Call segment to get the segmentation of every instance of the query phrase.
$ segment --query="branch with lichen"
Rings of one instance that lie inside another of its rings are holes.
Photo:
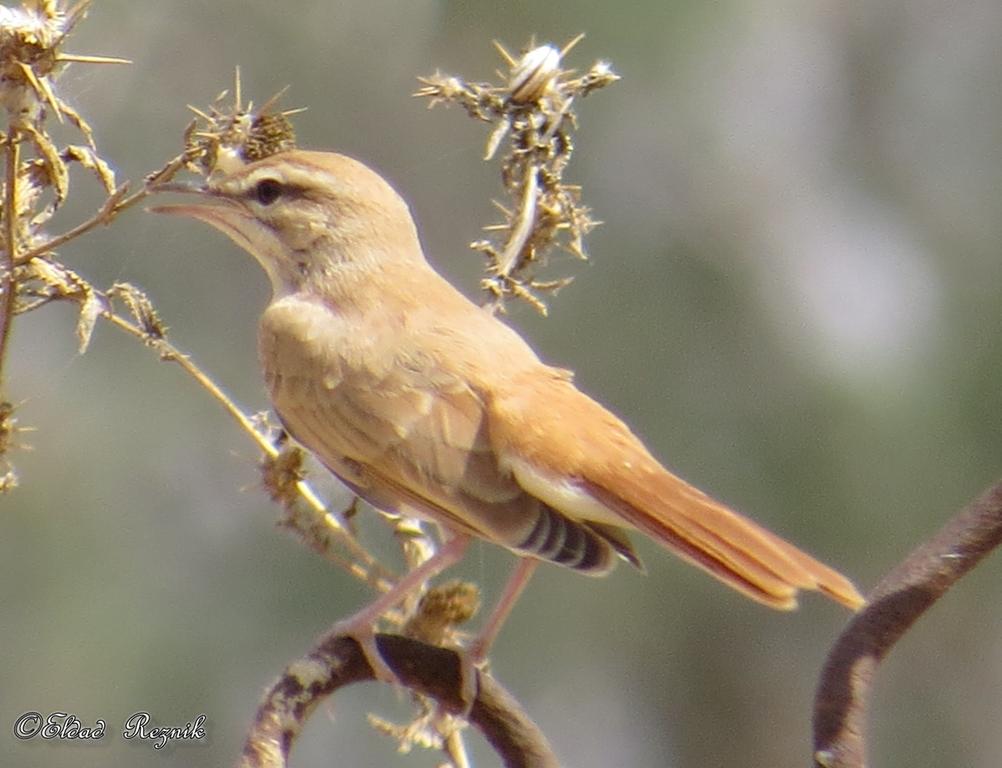
[[[581,201],[581,188],[564,182],[564,174],[573,152],[572,134],[576,127],[576,100],[619,80],[606,62],[598,61],[584,75],[563,67],[562,61],[583,36],[579,36],[560,49],[550,45],[531,46],[517,59],[495,42],[510,71],[497,74],[503,84],[471,83],[457,77],[438,73],[420,79],[422,86],[415,95],[429,99],[429,105],[457,104],[472,118],[495,125],[486,145],[485,160],[493,159],[504,143],[500,172],[508,202],[496,203],[504,221],[484,227],[491,235],[470,245],[486,257],[488,276],[480,282],[494,311],[503,311],[507,298],[519,297],[545,316],[547,310],[541,294],[554,294],[569,283],[573,278],[539,279],[551,249],[560,248],[580,259],[587,259],[582,238],[598,224]]]
[[[465,720],[481,732],[506,765],[524,768],[556,768],[559,764],[544,735],[524,712],[518,702],[485,672],[468,668],[461,654],[401,636],[380,635],[375,638],[379,652],[405,686],[434,704],[425,724],[434,723],[435,730],[409,736],[412,742],[422,743],[421,738],[446,751],[453,765],[464,765],[465,754],[451,755],[448,751],[451,737]],[[284,768],[302,728],[318,704],[348,685],[374,679],[373,672],[355,639],[334,634],[322,638],[307,655],[290,665],[265,694],[245,743],[238,768]]]

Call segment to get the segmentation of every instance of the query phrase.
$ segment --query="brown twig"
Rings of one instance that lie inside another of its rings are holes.
[[[184,165],[186,156],[182,154],[169,161],[164,167],[148,176],[143,187],[131,195],[127,196],[129,185],[125,183],[112,192],[93,216],[61,234],[53,237],[19,255],[13,263],[19,265],[25,264],[32,259],[50,253],[59,247],[102,225],[108,224],[115,216],[145,199],[152,191],[151,186],[158,182],[172,178]]]
[[[486,673],[466,667],[466,674],[474,674],[473,686],[467,685],[461,654],[396,635],[377,635],[376,640],[380,654],[407,688],[434,699],[445,711],[461,714],[468,711],[468,721],[478,728],[509,768],[557,768],[559,764],[543,734],[524,712],[516,700]],[[341,634],[323,637],[307,656],[292,664],[264,696],[245,744],[238,768],[284,768],[295,740],[314,708],[325,698],[347,685],[373,679],[373,672],[356,640]]]
[[[102,317],[117,327],[141,340],[156,351],[162,360],[176,363],[221,405],[269,458],[274,459],[279,456],[279,450],[272,442],[214,381],[185,354],[164,338],[152,334],[141,326],[118,314],[108,307],[101,313]],[[297,492],[309,506],[313,514],[309,516],[312,521],[323,516],[326,530],[336,536],[340,544],[348,550],[350,558],[341,557],[329,547],[315,548],[340,567],[380,591],[387,591],[392,585],[392,576],[349,532],[327,513],[326,507],[313,490],[303,479],[295,483]],[[309,543],[317,537],[317,533],[304,520],[290,518],[286,523]]]
[[[814,710],[814,763],[822,768],[864,768],[867,706],[870,687],[878,666],[897,641],[927,609],[949,590],[952,585],[1002,542],[1002,482],[999,482],[954,517],[934,536],[916,549],[880,582],[869,597],[867,607],[852,620],[831,650],[821,675]]]
[[[4,237],[7,246],[3,249],[4,262],[0,265],[0,385],[9,341],[16,302],[16,281],[15,266],[17,262],[18,239],[17,234],[18,170],[20,162],[20,136],[16,126],[10,125],[6,138],[6,171],[4,209]]]

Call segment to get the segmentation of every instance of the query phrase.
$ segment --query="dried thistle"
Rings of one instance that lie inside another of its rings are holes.
[[[126,306],[142,333],[147,344],[152,345],[167,339],[167,327],[160,317],[148,296],[139,288],[129,283],[120,282],[113,284],[107,292],[108,298],[116,298],[121,300]]]
[[[165,360],[178,364],[237,420],[269,457],[278,456],[269,433],[259,429],[207,375],[167,340],[167,329],[146,294],[134,286],[121,282],[102,292],[57,258],[56,249],[97,227],[110,223],[117,214],[144,199],[155,185],[171,180],[182,167],[211,171],[220,157],[250,160],[290,146],[294,138],[287,112],[274,113],[270,110],[277,96],[260,109],[242,105],[238,78],[233,110],[211,108],[201,132],[195,120],[185,132],[185,151],[145,177],[145,185],[130,195],[127,185],[116,187],[110,165],[98,154],[90,128],[83,117],[58,97],[54,82],[63,62],[122,63],[121,59],[65,54],[59,49],[69,31],[82,18],[90,0],[84,0],[65,12],[59,2],[24,2],[21,9],[0,8],[0,107],[7,108],[8,130],[0,133],[0,149],[6,152],[6,173],[0,191],[3,196],[0,266],[0,365],[1,369],[12,316],[38,309],[53,301],[73,301],[79,308],[76,332],[81,353],[87,349],[98,319],[103,319],[147,344]],[[283,523],[329,559],[379,589],[387,589],[391,576],[350,534],[297,475],[295,466],[287,466],[282,481],[284,494],[300,498]],[[101,208],[89,219],[58,235],[49,236],[41,229],[68,195],[70,162],[91,170],[110,193]],[[14,442],[14,412],[0,410],[0,490],[14,487],[17,479],[3,454]],[[49,133],[45,118],[51,114],[72,124],[83,134],[85,143],[60,147]],[[124,304],[124,314],[114,303]]]
[[[284,93],[284,89],[266,101],[262,107],[255,109],[253,102],[243,104],[240,71],[238,67],[235,72],[232,104],[222,106],[229,95],[229,90],[221,92],[206,111],[188,106],[205,125],[192,124],[185,136],[186,154],[190,170],[207,174],[217,170],[227,174],[242,165],[296,147],[295,132],[288,117],[304,109],[273,111],[275,105]]]
[[[62,47],[70,33],[86,13],[91,0],[79,2],[66,11],[62,3],[53,0],[49,2],[23,2],[21,9],[0,7],[0,103],[6,112],[9,124],[3,138],[9,146],[12,141],[27,142],[37,157],[24,162],[36,166],[32,179],[35,186],[51,188],[54,194],[52,208],[57,208],[65,199],[68,187],[67,162],[78,162],[96,171],[110,193],[114,188],[114,178],[109,166],[99,158],[92,130],[84,118],[57,94],[56,80],[67,63],[74,62],[97,64],[121,64],[130,62],[119,58],[66,53]],[[70,147],[60,150],[48,132],[45,121],[48,111],[60,122],[67,121],[76,127],[86,142],[86,147]]]
[[[466,721],[441,711],[430,699],[420,698],[421,709],[418,714],[411,722],[401,725],[370,713],[367,718],[371,727],[396,741],[399,754],[407,754],[417,747],[444,752],[449,761],[446,765],[456,768],[466,768],[470,765],[461,736]]]
[[[23,160],[26,166],[35,166],[29,180],[35,187],[51,187],[55,195],[54,208],[65,199],[68,180],[67,162],[78,161],[101,171],[100,175],[106,179],[111,178],[109,167],[98,159],[92,130],[84,118],[57,94],[56,79],[69,62],[128,64],[124,59],[67,53],[62,49],[66,39],[86,13],[91,0],[84,0],[65,11],[62,3],[54,0],[49,2],[25,1],[20,8],[0,7],[0,104],[6,112],[8,124],[2,138],[9,148],[15,143],[27,143],[37,157]],[[67,121],[76,127],[85,140],[88,147],[59,150],[47,130],[45,119],[50,111],[60,122]],[[113,180],[105,183],[109,190],[114,188]]]
[[[305,476],[304,462],[306,458],[303,450],[297,446],[284,444],[276,456],[263,455],[259,465],[261,471],[262,485],[272,500],[285,508],[299,501],[297,485]]]
[[[59,0],[25,0],[20,8],[0,7],[0,103],[7,120],[0,130],[4,169],[0,191],[2,223],[0,230],[0,386],[13,317],[19,311],[39,305],[32,297],[33,290],[42,296],[73,292],[72,278],[56,269],[53,276],[56,283],[50,291],[40,285],[46,275],[22,262],[22,256],[46,241],[41,229],[67,198],[69,186],[69,164],[75,162],[95,172],[110,193],[115,187],[113,172],[98,154],[92,131],[85,119],[57,94],[56,80],[68,62],[97,63],[126,63],[122,59],[66,53],[62,48],[68,36],[86,12],[91,0],[81,0],[67,10]],[[70,145],[60,148],[47,129],[46,118],[50,114],[76,128],[86,145]],[[0,488],[8,489],[16,485],[16,477],[5,456],[12,441],[3,438],[0,442]],[[8,413],[3,417],[4,429],[9,435],[12,416]]]
[[[512,203],[508,206],[497,204],[504,221],[485,228],[492,236],[472,243],[470,247],[486,255],[488,276],[481,283],[494,310],[503,311],[506,298],[513,296],[525,300],[545,316],[546,306],[539,294],[554,294],[572,279],[538,280],[536,276],[550,250],[557,246],[584,260],[583,237],[598,223],[591,218],[589,209],[581,204],[579,187],[564,183],[563,175],[573,150],[571,135],[576,126],[574,100],[619,80],[607,63],[598,61],[583,75],[562,67],[562,60],[581,39],[580,35],[559,50],[551,45],[535,46],[534,42],[516,59],[498,43],[494,43],[509,67],[509,73],[497,73],[503,84],[467,83],[458,77],[437,74],[419,80],[423,85],[415,95],[428,98],[430,107],[440,103],[460,105],[471,117],[496,125],[488,138],[485,159],[491,159],[506,139],[508,149],[502,160],[502,182]]]
[[[12,466],[6,458],[6,454],[13,448],[18,448],[22,450],[30,450],[30,447],[19,442],[19,435],[34,430],[30,427],[19,426],[16,415],[16,408],[14,404],[7,401],[0,401],[0,495],[12,490],[18,486],[18,477]]]
[[[470,620],[479,609],[480,603],[479,589],[475,584],[459,580],[451,580],[428,590],[421,598],[416,611],[403,627],[403,634],[430,644],[441,645],[455,642],[455,630],[457,626]]]

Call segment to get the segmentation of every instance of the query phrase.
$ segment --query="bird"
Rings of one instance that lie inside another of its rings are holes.
[[[352,491],[377,509],[415,516],[438,524],[446,536],[436,555],[401,578],[393,588],[344,622],[344,628],[362,633],[427,580],[461,559],[471,539],[483,539],[519,556],[512,576],[474,646],[482,659],[537,564],[546,561],[592,576],[608,574],[619,560],[642,567],[629,534],[642,534],[748,597],[775,609],[793,609],[800,591],[818,591],[855,611],[866,602],[848,578],[668,471],[622,420],[577,388],[570,371],[544,363],[524,338],[494,313],[470,300],[428,263],[407,203],[383,177],[361,162],[336,152],[285,150],[198,183],[167,183],[160,190],[187,193],[189,201],[155,206],[155,212],[195,218],[214,227],[255,258],[269,278],[273,294],[259,321],[258,352],[271,402],[284,428]]]

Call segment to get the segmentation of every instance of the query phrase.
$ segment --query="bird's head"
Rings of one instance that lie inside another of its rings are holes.
[[[212,177],[204,184],[161,183],[155,191],[178,192],[197,196],[193,202],[155,206],[152,211],[196,218],[214,226],[255,257],[268,274],[276,295],[284,295],[338,279],[340,270],[345,275],[423,259],[413,221],[406,203],[382,177],[355,159],[333,153],[294,150],[280,153],[245,166],[230,174]]]

